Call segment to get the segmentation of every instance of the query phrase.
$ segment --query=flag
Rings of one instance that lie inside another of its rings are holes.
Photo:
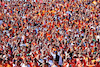
[[[34,0],[34,2],[39,2],[36,0]]]
[[[1,21],[0,19],[0,26],[3,22],[2,19]]]

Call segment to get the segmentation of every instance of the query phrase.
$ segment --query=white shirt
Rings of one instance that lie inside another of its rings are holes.
[[[67,64],[66,67],[69,67],[69,64]]]
[[[56,57],[56,54],[53,54],[51,51],[51,54],[55,60]]]
[[[98,39],[100,39],[100,36],[98,35],[95,37]]]
[[[21,40],[22,42],[25,38],[25,36],[23,35]]]
[[[51,66],[54,67],[58,67],[55,65]]]
[[[21,67],[27,67],[27,64],[26,66],[23,62],[21,65]]]
[[[97,35],[96,38],[97,41],[99,38],[99,43],[100,41],[100,35]]]
[[[15,64],[13,64],[13,67],[18,66]]]
[[[68,56],[68,55],[67,51],[65,51],[66,59]]]
[[[60,56],[60,50],[58,53],[58,56]]]
[[[53,61],[51,60],[50,60],[47,62],[51,65],[53,65]]]

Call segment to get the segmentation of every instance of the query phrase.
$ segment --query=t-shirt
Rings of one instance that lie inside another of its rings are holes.
[[[49,60],[48,63],[52,66],[53,65],[53,61],[51,60]]]
[[[30,64],[30,67],[33,67],[33,63],[32,62],[28,63]]]
[[[21,67],[27,67],[27,64],[26,66],[23,62],[21,65]]]
[[[2,64],[0,64],[0,67],[2,67]]]
[[[71,67],[75,67],[75,63],[71,62],[73,63],[70,63],[70,65]]]
[[[6,64],[8,65],[4,67],[13,67],[9,64]]]
[[[53,54],[51,51],[51,54],[55,60],[56,57],[56,54]]]
[[[13,67],[16,67],[18,65],[14,64],[13,63]]]
[[[70,64],[66,63],[62,66],[65,67],[69,67],[69,65]]]
[[[98,38],[100,43],[100,35],[97,35],[96,38],[98,41]]]
[[[58,67],[56,65],[52,65],[51,67]]]

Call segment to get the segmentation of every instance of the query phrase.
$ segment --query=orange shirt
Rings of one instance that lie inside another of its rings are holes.
[[[65,67],[66,67],[67,63],[66,63],[62,66]]]
[[[13,67],[13,66],[9,64],[5,64],[4,67]]]
[[[1,67],[3,67],[1,63],[0,66]]]

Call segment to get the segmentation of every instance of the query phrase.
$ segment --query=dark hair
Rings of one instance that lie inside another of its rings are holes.
[[[37,59],[35,57],[34,61],[37,62]]]

